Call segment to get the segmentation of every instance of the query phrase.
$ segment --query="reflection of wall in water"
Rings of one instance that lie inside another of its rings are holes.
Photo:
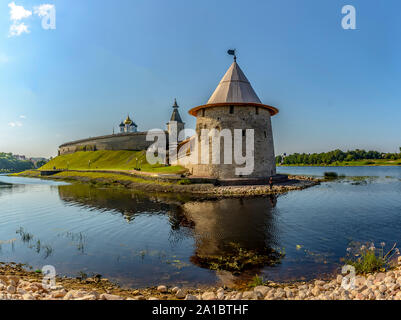
[[[108,188],[98,188],[84,184],[72,184],[74,185],[59,186],[58,188],[60,199],[68,203],[76,205],[94,208],[102,210],[112,210],[122,213],[129,221],[135,214],[156,212],[157,213],[169,211],[171,205],[159,201],[155,198],[127,190]]]
[[[196,240],[196,253],[199,255],[210,255],[223,254],[230,243],[236,243],[242,248],[249,250],[263,250],[263,248],[275,246],[274,235],[274,219],[272,210],[277,202],[275,197],[268,198],[240,199],[224,199],[216,201],[189,202],[182,205],[181,209],[188,220],[193,222],[193,226]]]

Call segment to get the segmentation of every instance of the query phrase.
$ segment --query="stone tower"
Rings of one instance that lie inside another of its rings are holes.
[[[206,129],[210,130],[214,129],[218,132],[224,129],[230,130],[232,137],[232,143],[234,147],[234,129],[238,129],[237,134],[242,131],[242,154],[245,154],[246,129],[254,129],[254,149],[253,154],[254,164],[253,171],[249,174],[243,176],[237,173],[236,168],[241,167],[241,165],[236,164],[234,155],[232,155],[232,164],[228,164],[223,161],[224,156],[223,143],[220,144],[220,164],[216,164],[212,161],[212,157],[209,158],[209,163],[202,164],[200,160],[200,151],[198,164],[186,166],[194,176],[210,177],[223,179],[244,178],[266,178],[276,175],[276,170],[274,148],[271,120],[271,117],[279,112],[277,108],[263,104],[257,96],[250,83],[242,71],[236,61],[236,57],[234,57],[234,61],[231,65],[206,104],[191,109],[189,113],[197,118],[196,127],[196,131],[198,138],[201,136],[201,130]],[[221,138],[221,142],[226,139]],[[197,147],[200,148],[200,142]]]
[[[178,143],[184,139],[184,138],[180,137],[180,132],[185,129],[185,124],[182,120],[178,110],[179,107],[177,103],[176,99],[174,100],[173,111],[170,120],[167,124],[167,129],[169,136],[169,147],[170,153],[175,153],[171,156],[175,157],[174,155],[177,151]]]
[[[174,101],[174,105],[172,106],[173,110],[170,120],[167,124],[167,130],[170,134],[173,127],[175,124],[177,127],[177,134],[179,134],[185,128],[185,124],[182,120],[178,110],[179,107],[177,103],[176,98]]]

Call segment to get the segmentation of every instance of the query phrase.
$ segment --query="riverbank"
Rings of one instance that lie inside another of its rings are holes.
[[[330,164],[306,164],[302,163],[294,164],[277,164],[277,167],[295,167],[293,166],[300,167],[364,167],[387,166],[401,166],[401,160],[394,160],[379,159],[375,160],[368,160],[352,161],[334,162]]]
[[[345,285],[349,282],[340,275],[328,280],[316,280],[308,282],[280,283],[269,282],[264,285],[252,286],[240,289],[217,287],[202,288],[168,287],[162,284],[157,287],[142,289],[124,289],[106,279],[102,279],[101,276],[83,279],[64,278],[56,277],[56,286],[48,289],[42,285],[42,274],[26,270],[23,265],[0,263],[0,300],[401,300],[401,261],[399,257],[397,267],[390,271],[355,277],[355,287],[347,290]]]
[[[216,186],[211,183],[193,183],[188,179],[184,178],[176,180],[166,180],[162,178],[145,176],[141,177],[136,174],[122,173],[112,172],[114,173],[83,171],[65,171],[57,173],[48,177],[40,177],[40,171],[31,170],[12,175],[14,176],[27,177],[55,180],[60,180],[68,182],[90,183],[102,187],[120,187],[139,190],[148,192],[190,194],[190,195],[204,198],[261,196],[266,195],[284,193],[289,191],[305,189],[319,184],[321,180],[305,176],[289,176],[289,180],[274,184],[272,188],[266,185],[250,185],[228,186]]]

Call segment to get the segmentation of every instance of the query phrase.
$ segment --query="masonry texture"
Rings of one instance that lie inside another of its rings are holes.
[[[238,129],[242,131],[248,129],[254,129],[254,171],[249,175],[245,176],[249,178],[259,178],[272,176],[276,174],[276,170],[274,150],[271,120],[271,116],[269,110],[258,107],[241,105],[231,106],[211,107],[198,110],[197,115],[196,134],[200,138],[202,129],[215,130],[219,132],[224,129],[230,130],[232,143],[234,147],[234,129]],[[220,164],[212,164],[212,142],[209,143],[209,163],[205,164],[201,164],[201,142],[198,143],[198,164],[193,164],[189,163],[185,165],[194,176],[204,176],[225,179],[239,177],[235,172],[236,168],[245,166],[243,165],[236,166],[234,158],[234,148],[230,149],[233,164],[224,164],[224,137],[220,138]],[[242,155],[246,155],[246,145],[245,141],[246,137],[242,135]]]
[[[72,153],[79,151],[111,150],[132,150],[134,151],[147,150],[148,147],[154,143],[154,141],[146,141],[147,132],[138,132],[136,133],[126,133],[102,136],[69,142],[64,144],[59,147],[59,155],[67,154]]]

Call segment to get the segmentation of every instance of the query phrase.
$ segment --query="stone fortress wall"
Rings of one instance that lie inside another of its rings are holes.
[[[60,146],[58,151],[59,155],[68,154],[80,151],[112,150],[131,150],[136,151],[147,150],[149,146],[155,142],[153,141],[146,141],[147,132],[137,132],[133,133],[124,133],[101,136],[79,140],[74,141],[65,143]]]

